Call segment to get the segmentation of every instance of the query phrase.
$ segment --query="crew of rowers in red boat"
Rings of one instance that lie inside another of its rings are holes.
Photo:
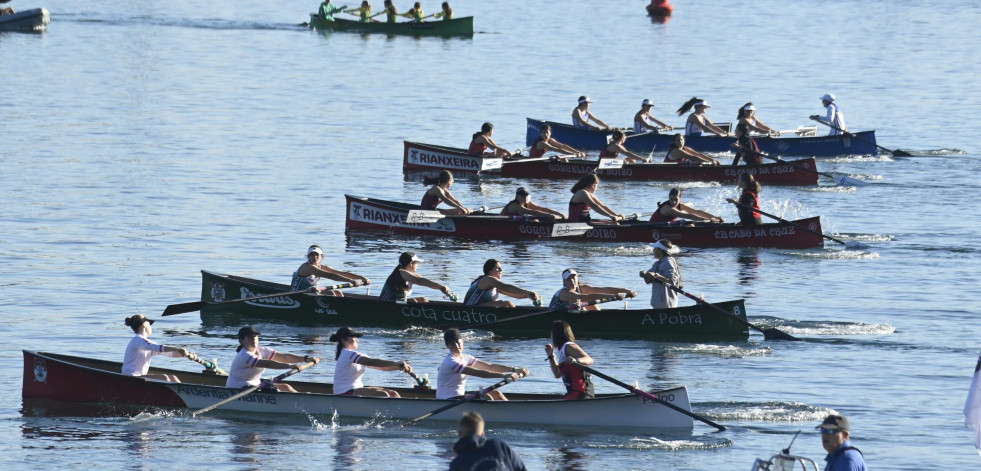
[[[664,158],[663,163],[695,165],[720,165],[720,162],[705,154],[685,145],[685,136],[699,136],[706,134],[730,136],[729,132],[715,125],[706,113],[710,106],[707,101],[694,96],[677,110],[679,116],[691,111],[686,122],[684,135],[677,133]],[[752,137],[754,134],[779,137],[781,133],[769,127],[757,117],[755,105],[750,102],[739,108],[734,132],[736,153],[732,165],[737,165],[741,160],[748,164],[762,164],[762,157],[758,145]],[[612,128],[593,114],[589,109],[592,99],[582,95],[572,113],[572,125],[579,129],[607,130],[612,131],[610,143],[600,151],[600,159],[624,157],[625,163],[645,163],[653,160],[628,151],[623,145],[628,137],[622,129]],[[473,134],[468,150],[469,154],[476,156],[487,155],[510,159],[521,157],[498,145],[493,138],[494,126],[490,123],[484,123],[479,132]],[[529,158],[539,158],[549,151],[561,153],[573,157],[584,157],[586,153],[553,139],[551,125],[543,124],[539,137],[529,150]],[[633,119],[633,133],[638,134],[675,130],[675,128],[654,117],[652,111],[655,102],[645,98]],[[825,122],[832,127],[829,135],[848,134],[843,115],[837,105],[833,94],[826,94],[820,98],[826,111],[824,119],[815,114],[809,118]]]
[[[627,221],[628,217],[615,211],[603,203],[596,195],[601,179],[595,174],[587,174],[579,179],[571,189],[573,195],[568,204],[568,215],[533,203],[529,191],[523,187],[517,188],[514,199],[501,208],[500,215],[518,218],[553,221],[560,220],[571,223],[616,224]],[[485,211],[469,209],[449,192],[454,180],[451,171],[443,170],[438,175],[424,178],[423,183],[431,186],[423,195],[420,207],[424,210],[435,210],[446,215],[468,215]],[[656,210],[651,214],[649,222],[671,224],[681,224],[683,219],[703,223],[724,223],[724,219],[682,203],[682,189],[672,188],[665,202],[658,202]],[[736,186],[743,191],[739,200],[726,199],[737,207],[741,226],[753,226],[762,224],[759,201],[761,186],[751,173],[739,173]],[[610,221],[592,220],[592,210],[608,218]],[[451,208],[439,209],[440,203],[446,203]],[[629,219],[637,219],[640,215],[634,215]]]

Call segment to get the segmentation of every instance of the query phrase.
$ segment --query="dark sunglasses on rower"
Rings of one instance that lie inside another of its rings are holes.
[[[839,432],[839,430],[829,429],[819,429],[819,432],[822,434],[826,434],[831,435],[835,434]]]

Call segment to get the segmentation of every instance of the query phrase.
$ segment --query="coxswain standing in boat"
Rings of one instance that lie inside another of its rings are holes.
[[[617,159],[620,154],[624,154],[624,161],[627,163],[642,163],[647,162],[647,159],[629,151],[624,146],[626,136],[623,131],[618,129],[613,132],[612,138],[612,142],[600,150],[599,157],[600,159],[609,158]]]
[[[152,325],[155,321],[140,315],[134,315],[124,319],[125,325],[130,326],[136,335],[131,340],[126,348],[121,372],[123,375],[136,376],[180,383],[178,376],[167,374],[148,374],[152,356],[161,355],[172,357],[189,357],[189,352],[184,348],[159,344],[148,339],[152,332]]]
[[[449,215],[466,215],[473,212],[461,203],[451,194],[449,190],[454,181],[452,173],[447,170],[442,170],[436,177],[424,177],[423,185],[434,185],[426,191],[422,198],[420,205],[422,210],[436,210],[440,203],[445,202],[453,208],[439,210],[442,214]]]
[[[500,213],[501,215],[508,216],[515,218],[534,218],[546,220],[562,220],[566,219],[565,214],[536,204],[531,201],[530,193],[523,187],[519,187],[516,191],[515,198],[503,207]]]
[[[363,0],[359,8],[351,9],[343,12],[346,13],[359,16],[361,22],[366,23],[371,22],[372,14],[372,8],[370,4],[367,0]]]
[[[634,132],[637,133],[665,131],[674,129],[673,127],[659,120],[652,115],[651,111],[654,106],[654,101],[645,98],[642,102],[641,109],[634,115]]]
[[[406,12],[398,15],[400,16],[410,18],[414,22],[422,22],[424,15],[421,5],[421,2],[415,2],[412,8]]]
[[[737,123],[734,134],[737,140],[734,145],[737,150],[732,165],[737,165],[741,159],[747,164],[758,165],[762,163],[760,150],[756,142],[751,136],[753,132],[766,135],[781,136],[779,132],[767,126],[755,116],[755,106],[750,102],[741,107],[737,114]]]
[[[483,266],[483,275],[473,280],[464,298],[464,304],[472,306],[505,307],[515,307],[514,303],[508,300],[498,300],[499,294],[503,294],[518,299],[531,299],[537,305],[540,301],[540,296],[533,291],[525,290],[502,281],[503,268],[501,262],[495,259],[488,259]]]
[[[554,310],[567,308],[571,305],[580,305],[580,310],[601,310],[597,304],[584,306],[580,304],[608,299],[612,297],[619,301],[628,297],[632,298],[637,295],[636,291],[621,288],[609,287],[596,287],[580,283],[577,271],[573,269],[567,269],[562,272],[563,287],[555,292],[549,304],[549,308]]]
[[[511,158],[511,153],[507,150],[497,145],[492,138],[494,127],[490,122],[484,122],[480,132],[474,133],[468,150],[468,154],[474,156],[495,156],[507,159]],[[493,149],[494,153],[486,153],[487,148]]]
[[[666,285],[672,285],[682,289],[682,280],[680,268],[675,258],[670,255],[680,252],[679,248],[666,239],[662,239],[650,245],[652,246],[656,260],[648,271],[640,271],[640,276],[646,283],[652,285],[651,307],[655,309],[676,308],[678,303],[679,294]]]
[[[593,359],[575,342],[575,338],[570,325],[565,320],[555,320],[551,326],[551,343],[545,345],[545,349],[550,368],[554,376],[562,379],[567,391],[561,399],[568,400],[593,399],[595,395],[592,382],[589,373],[579,367],[594,364]]]
[[[441,18],[445,21],[452,20],[453,18],[453,11],[448,2],[443,2],[441,5],[441,11],[434,14],[434,18]]]
[[[603,130],[610,128],[602,121],[589,111],[590,103],[594,102],[586,96],[580,96],[578,100],[578,105],[572,112],[572,123],[575,128],[580,129],[590,129]],[[591,121],[597,124],[591,124]]]
[[[370,280],[366,277],[349,272],[334,269],[321,263],[324,255],[322,250],[318,245],[313,245],[308,248],[306,261],[294,272],[291,285],[291,291],[311,290],[323,295],[343,297],[343,292],[336,290],[327,291],[318,286],[321,279],[325,278],[353,283],[355,287],[370,284]]]
[[[530,148],[529,153],[529,158],[538,158],[543,156],[548,151],[552,151],[566,154],[578,157],[585,157],[585,152],[576,149],[551,138],[552,132],[552,127],[548,124],[543,124],[540,131],[540,136]]]
[[[736,204],[740,220],[740,224],[746,226],[754,226],[762,224],[762,214],[760,213],[759,194],[761,190],[761,186],[752,174],[745,172],[739,174],[737,182],[737,187],[743,190],[738,202],[728,197],[727,201],[733,204]]]
[[[425,297],[411,298],[413,285],[420,285],[441,291],[447,296],[452,296],[449,286],[438,283],[419,275],[416,271],[419,263],[423,261],[412,252],[403,252],[399,258],[399,264],[388,277],[379,295],[379,301],[409,301],[419,303],[429,302]]]
[[[677,110],[678,117],[682,115],[694,108],[694,112],[689,115],[686,122],[685,131],[685,136],[700,136],[704,133],[711,133],[720,136],[728,136],[728,133],[717,126],[706,116],[705,112],[710,106],[708,102],[694,96]]]
[[[613,224],[617,224],[624,220],[624,216],[615,212],[604,204],[595,196],[595,192],[599,184],[599,178],[594,174],[589,174],[582,177],[571,189],[573,196],[569,202],[569,222],[589,222],[595,224],[602,224],[605,222],[595,221],[591,220],[590,210],[594,209],[601,214],[610,218]]]
[[[682,190],[679,188],[672,188],[669,192],[669,197],[667,201],[663,202],[659,202],[656,210],[652,214],[649,222],[658,223],[677,224],[679,218],[688,219],[696,222],[713,223],[723,223],[724,219],[706,212],[698,210],[681,202]]]
[[[454,399],[459,399],[466,394],[466,381],[469,376],[475,376],[483,378],[510,378],[514,380],[528,375],[529,371],[525,368],[485,362],[480,360],[473,356],[463,353],[465,343],[458,328],[449,328],[444,333],[444,342],[449,352],[440,365],[438,371],[436,398],[441,400]],[[498,401],[507,401],[506,396],[498,390],[494,390],[487,393],[487,399]]]
[[[237,349],[237,353],[232,362],[226,384],[226,388],[246,388],[260,385],[261,376],[267,368],[274,369],[291,369],[298,368],[301,364],[310,362],[319,363],[320,357],[303,356],[287,353],[280,353],[271,348],[259,346],[259,339],[260,333],[250,326],[244,326],[238,332],[239,345]],[[298,392],[288,384],[273,384],[279,392]]]
[[[401,397],[397,391],[378,387],[364,387],[362,380],[366,368],[370,368],[385,371],[399,371],[411,373],[412,369],[407,361],[394,361],[371,358],[357,351],[362,333],[354,331],[348,327],[341,327],[328,339],[332,342],[338,342],[335,356],[336,364],[333,375],[333,392],[337,395],[373,397],[390,397],[397,398]]]
[[[343,12],[349,7],[346,5],[338,7],[332,4],[332,0],[324,0],[319,9],[318,14],[319,18],[329,21],[334,21],[334,14],[339,12]]]
[[[674,139],[669,147],[669,149],[665,156],[664,163],[689,164],[700,164],[705,163],[713,165],[720,165],[720,162],[703,153],[686,146],[685,136],[679,134],[675,134]]]
[[[809,118],[817,120],[829,125],[831,129],[828,135],[833,136],[844,134],[849,135],[843,114],[835,102],[836,99],[834,95],[829,93],[822,96],[821,101],[826,110],[826,115],[823,119],[818,115],[813,115]]]

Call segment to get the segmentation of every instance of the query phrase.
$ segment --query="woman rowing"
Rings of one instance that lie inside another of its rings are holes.
[[[641,109],[634,115],[634,133],[640,133],[652,131],[655,132],[663,130],[671,130],[674,128],[659,120],[652,115],[651,111],[654,106],[654,101],[645,98],[642,102]]]
[[[759,201],[759,193],[762,187],[750,173],[744,172],[739,174],[737,182],[737,187],[743,190],[741,195],[738,201],[729,198],[727,201],[737,206],[741,225],[748,226],[754,226],[762,224]]]
[[[564,219],[567,217],[562,213],[536,204],[532,202],[529,192],[523,187],[519,187],[516,191],[515,199],[510,202],[502,208],[500,215],[515,217],[538,218],[547,220]]]
[[[294,272],[291,284],[291,291],[309,290],[330,296],[343,296],[342,292],[338,290],[325,291],[318,286],[321,279],[326,278],[339,281],[345,281],[357,286],[370,284],[370,280],[366,277],[349,272],[334,269],[321,263],[324,257],[323,250],[317,245],[311,245],[307,252],[307,260]]]
[[[563,380],[567,392],[561,399],[568,400],[593,399],[595,395],[589,373],[583,370],[580,366],[587,366],[594,363],[593,359],[575,342],[575,338],[570,325],[565,320],[555,320],[551,326],[551,343],[545,345],[545,349],[550,368],[554,376]]]
[[[361,22],[367,23],[372,21],[372,8],[370,4],[367,0],[363,0],[359,8],[352,9],[343,11],[346,13],[359,16]]]
[[[537,158],[541,157],[548,151],[552,151],[580,157],[584,157],[585,153],[551,138],[552,132],[552,127],[548,124],[543,124],[540,131],[540,136],[530,148],[529,153],[529,158]]]
[[[418,303],[429,302],[425,297],[410,298],[412,294],[413,285],[419,285],[442,291],[447,297],[452,295],[449,287],[423,277],[416,272],[419,263],[423,261],[412,252],[403,252],[399,258],[399,264],[388,277],[379,295],[379,301],[410,301]]]
[[[131,339],[126,348],[121,372],[123,375],[136,376],[173,382],[181,382],[176,375],[164,374],[148,374],[152,357],[158,355],[173,357],[187,357],[191,354],[184,348],[159,344],[148,339],[153,333],[152,325],[155,321],[140,315],[134,315],[124,319],[124,323],[132,329],[136,335]]]
[[[708,102],[694,96],[677,110],[678,117],[683,115],[693,108],[695,109],[688,117],[686,122],[685,131],[685,136],[700,136],[704,133],[712,133],[719,136],[726,136],[729,134],[717,126],[706,116],[705,112],[710,106]]]
[[[259,339],[260,333],[250,326],[245,326],[240,329],[238,333],[239,344],[236,355],[231,364],[225,388],[242,388],[260,386],[261,376],[267,368],[274,369],[289,369],[296,368],[303,362],[319,363],[320,358],[278,352],[272,348],[259,346]],[[282,383],[273,385],[279,392],[298,392],[288,384]]]
[[[421,22],[424,17],[424,14],[421,6],[421,2],[415,2],[412,8],[406,12],[399,15],[400,16],[410,18],[414,22]]]
[[[762,163],[760,151],[756,141],[749,135],[753,132],[762,134],[780,136],[779,132],[774,130],[767,126],[755,116],[755,106],[750,102],[739,109],[737,116],[737,123],[734,134],[737,139],[735,145],[737,150],[732,165],[737,165],[741,159],[748,164],[758,165]]]
[[[518,299],[530,299],[537,304],[540,298],[538,294],[501,281],[503,270],[502,264],[497,259],[488,259],[483,266],[483,275],[478,277],[473,281],[464,298],[464,304],[472,306],[507,307],[514,307],[514,303],[508,300],[498,300],[499,293]]]
[[[578,129],[593,129],[602,130],[607,129],[610,127],[599,119],[589,111],[589,106],[593,101],[586,96],[580,96],[578,100],[578,105],[572,112],[572,122],[574,127]],[[590,121],[597,123],[592,125]]]
[[[449,328],[444,333],[444,344],[449,352],[439,365],[437,381],[436,399],[444,400],[448,399],[455,400],[461,399],[466,393],[466,382],[469,376],[474,376],[482,378],[509,378],[513,381],[528,375],[529,371],[523,367],[510,366],[482,361],[473,356],[464,353],[464,340],[459,328]],[[486,395],[486,399],[496,401],[507,401],[506,397],[500,390],[491,390]]]
[[[669,197],[667,201],[658,203],[657,209],[653,213],[649,222],[660,223],[677,223],[679,218],[692,220],[697,222],[716,223],[723,223],[725,219],[713,215],[706,212],[695,209],[681,202],[681,194],[682,192],[680,188],[672,188],[669,192]]]
[[[395,23],[399,15],[398,10],[394,5],[392,0],[384,0],[384,9],[380,12],[372,16],[378,16],[384,14],[386,15],[386,23]]]
[[[436,177],[424,177],[423,182],[424,185],[433,185],[424,193],[420,205],[422,210],[437,210],[438,205],[444,202],[453,207],[445,209],[439,210],[442,214],[449,215],[463,215],[470,214],[472,211],[461,203],[451,194],[449,190],[454,180],[451,172],[447,170],[442,170]]]
[[[619,130],[614,131],[612,137],[612,142],[608,144],[600,150],[599,159],[610,158],[617,158],[620,154],[624,154],[624,161],[627,163],[642,163],[647,162],[646,158],[642,157],[627,150],[624,146],[626,136],[624,132],[618,129]]]
[[[399,371],[411,373],[412,369],[407,361],[393,361],[369,357],[357,351],[363,333],[353,331],[348,327],[342,327],[329,337],[330,342],[337,342],[335,358],[336,364],[333,375],[333,393],[337,395],[372,397],[401,397],[397,391],[378,387],[365,387],[362,379],[367,367],[383,371]]]
[[[636,291],[621,288],[607,287],[594,287],[589,285],[581,284],[576,269],[567,269],[562,272],[563,287],[555,292],[549,304],[549,310],[568,309],[572,305],[577,305],[580,310],[600,310],[597,304],[582,305],[586,303],[609,300],[621,300],[627,297],[636,297]]]
[[[495,152],[487,154],[489,156],[495,156],[507,159],[511,157],[511,153],[507,150],[497,145],[492,137],[494,128],[490,122],[484,122],[480,132],[474,133],[468,151],[469,155],[476,156],[485,156],[485,151],[489,148],[493,149]]]
[[[453,11],[448,2],[443,2],[441,6],[441,11],[434,14],[434,18],[441,18],[445,21],[453,19]]]
[[[594,174],[589,174],[582,177],[571,189],[573,196],[569,202],[569,222],[591,222],[598,223],[598,221],[592,221],[590,211],[594,209],[601,214],[610,218],[615,225],[624,220],[624,216],[615,212],[604,204],[595,196],[595,192],[599,184],[599,178]]]
[[[665,156],[664,163],[689,164],[700,164],[704,163],[714,165],[720,165],[720,162],[703,153],[686,146],[686,141],[684,136],[680,134],[675,134],[674,139],[670,146],[668,151]]]

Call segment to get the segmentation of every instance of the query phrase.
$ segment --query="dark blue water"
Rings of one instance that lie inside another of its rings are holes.
[[[802,429],[792,451],[820,460],[825,455],[813,427],[832,410],[850,416],[854,441],[874,469],[972,468],[978,461],[961,413],[978,350],[978,158],[972,117],[981,104],[978,56],[980,7],[967,1],[675,2],[676,14],[666,25],[651,24],[641,2],[452,2],[458,15],[476,15],[473,39],[410,38],[316,33],[300,26],[317,2],[96,2],[45,3],[53,18],[47,34],[0,33],[0,114],[4,123],[0,157],[0,327],[9,348],[0,352],[0,375],[11,388],[0,400],[0,459],[18,467],[97,465],[107,469],[221,468],[434,469],[446,467],[456,432],[451,422],[401,429],[374,420],[322,420],[306,417],[161,417],[138,423],[122,418],[23,410],[19,394],[23,348],[120,360],[130,333],[121,320],[135,312],[157,318],[166,305],[198,298],[201,268],[285,283],[312,242],[325,247],[328,264],[382,281],[403,250],[414,250],[427,259],[419,271],[462,292],[487,258],[505,259],[505,280],[544,294],[558,289],[561,269],[576,266],[588,283],[630,287],[643,293],[631,306],[642,307],[647,289],[635,275],[653,260],[644,245],[587,245],[567,243],[489,243],[344,236],[343,193],[417,202],[425,187],[401,175],[402,139],[463,147],[484,120],[495,123],[495,139],[509,148],[523,148],[525,117],[566,121],[579,94],[594,98],[592,110],[606,122],[626,127],[643,98],[655,99],[657,117],[680,126],[672,111],[693,95],[709,99],[715,121],[731,121],[740,105],[752,100],[764,122],[777,129],[795,129],[821,110],[818,96],[835,92],[851,129],[875,129],[880,144],[917,153],[915,158],[852,156],[820,160],[819,169],[871,181],[866,187],[765,188],[762,209],[789,218],[820,215],[826,232],[870,247],[847,251],[833,243],[815,250],[685,250],[681,257],[687,288],[711,301],[745,298],[751,321],[805,338],[799,343],[765,341],[755,334],[748,342],[693,344],[583,340],[601,371],[648,388],[687,385],[695,411],[730,427],[723,433],[699,424],[691,436],[495,427],[489,433],[505,436],[533,469],[748,469],[755,458],[777,453]],[[533,376],[507,387],[513,391],[558,392],[562,385],[548,375],[540,340],[500,341],[484,331],[468,338],[467,350],[489,361],[528,366]],[[234,350],[234,327],[203,327],[195,313],[160,319],[154,338],[229,364]],[[370,330],[361,349],[373,357],[410,358],[416,370],[434,375],[443,350],[439,339],[414,332]],[[469,206],[504,204],[519,184],[531,186],[538,203],[562,209],[570,182],[458,179],[452,191]],[[603,182],[598,195],[621,213],[648,212],[671,188],[665,183]],[[329,330],[260,325],[263,342],[279,349],[330,356]],[[714,184],[684,184],[688,202],[733,220],[736,213],[723,201],[737,190]],[[408,385],[406,376],[374,372],[367,382],[382,385]],[[303,374],[308,380],[329,381],[332,361]],[[154,363],[193,370],[196,364],[163,358]],[[600,392],[616,392],[616,386],[598,382]]]

